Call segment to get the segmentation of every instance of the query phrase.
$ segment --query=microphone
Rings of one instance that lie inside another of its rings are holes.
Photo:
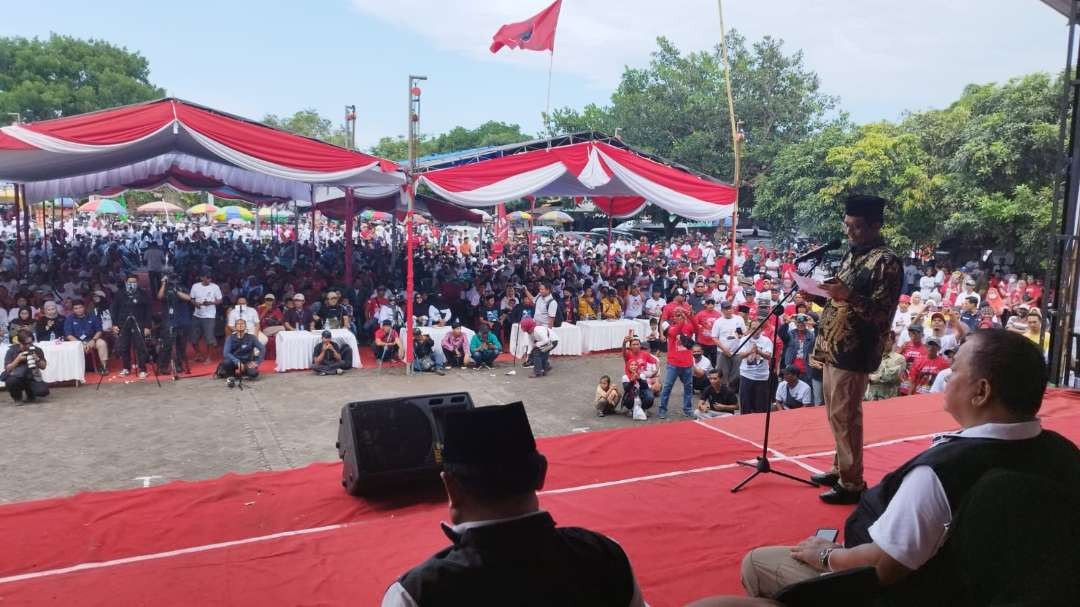
[[[840,248],[843,245],[839,239],[835,239],[821,246],[817,247],[795,259],[795,264],[800,264],[806,261],[820,258],[827,252]]]

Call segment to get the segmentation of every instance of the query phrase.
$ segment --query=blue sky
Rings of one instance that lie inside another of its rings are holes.
[[[528,132],[539,132],[546,88],[547,54],[503,50],[495,56],[487,51],[491,35],[502,23],[524,19],[543,8],[550,0],[261,0],[188,0],[182,3],[103,0],[39,0],[4,5],[0,35],[46,36],[51,32],[104,39],[142,53],[151,62],[152,80],[173,95],[256,119],[267,113],[287,114],[308,106],[339,122],[345,103],[358,105],[357,143],[368,147],[381,136],[405,133],[406,79],[410,73],[430,76],[423,86],[422,131],[436,134],[458,125],[472,127],[490,119],[519,123]],[[859,122],[895,118],[904,110],[943,106],[958,96],[965,83],[999,81],[1031,71],[1059,71],[1065,62],[1065,20],[1036,0],[725,0],[725,21],[752,40],[768,35],[784,39],[788,47],[803,49],[807,66],[820,74],[824,91],[841,97],[841,107]],[[580,107],[590,102],[606,103],[625,65],[645,65],[657,35],[665,35],[685,50],[700,50],[715,44],[719,32],[714,0],[564,0],[555,56],[552,105]]]

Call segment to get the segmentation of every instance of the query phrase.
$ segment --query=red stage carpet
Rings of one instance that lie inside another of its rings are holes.
[[[384,589],[402,572],[448,543],[437,525],[447,514],[443,503],[400,504],[353,499],[341,490],[339,463],[325,463],[282,472],[230,475],[207,482],[176,482],[150,489],[93,493],[0,507],[0,605],[376,605]],[[850,508],[825,506],[816,499],[817,491],[779,477],[761,476],[737,495],[728,490],[749,472],[732,462],[756,455],[764,417],[751,416],[701,422],[685,422],[542,439],[539,448],[551,459],[550,476],[540,502],[561,524],[584,526],[609,534],[627,549],[648,602],[654,606],[678,605],[712,593],[741,593],[738,576],[739,560],[751,546],[798,541],[820,527],[841,527]],[[926,435],[956,429],[937,396],[920,396],[866,404],[867,480],[873,482],[928,445]],[[828,467],[832,448],[822,409],[805,409],[776,415],[772,443],[781,469],[798,474]],[[1080,394],[1056,391],[1049,394],[1042,411],[1044,426],[1080,442]]]

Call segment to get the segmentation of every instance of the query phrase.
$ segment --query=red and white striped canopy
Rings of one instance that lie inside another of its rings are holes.
[[[270,198],[309,199],[312,185],[371,187],[391,193],[404,184],[404,176],[393,162],[280,130],[176,99],[166,99],[52,120],[0,128],[0,181],[24,182],[29,201],[65,196],[77,196],[178,173],[214,180],[242,192]]]
[[[601,210],[611,215],[628,216],[639,213],[646,203],[650,203],[682,217],[697,220],[717,220],[731,215],[737,192],[733,186],[707,180],[682,170],[655,161],[630,151],[599,141],[591,141],[531,151],[423,173],[417,178],[440,196],[455,203],[472,207],[488,207],[527,196],[589,196]]]

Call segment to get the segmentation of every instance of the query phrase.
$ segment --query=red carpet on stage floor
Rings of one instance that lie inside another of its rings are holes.
[[[383,591],[400,573],[448,543],[437,524],[446,517],[445,503],[372,502],[347,496],[340,487],[340,464],[322,463],[288,471],[225,476],[211,481],[173,483],[146,489],[95,493],[0,506],[0,605],[377,605]],[[756,456],[764,419],[761,415],[694,422],[673,423],[541,439],[538,446],[550,459],[550,475],[540,502],[561,524],[583,526],[604,532],[620,542],[630,556],[647,601],[654,606],[681,605],[690,600],[715,593],[741,593],[737,571],[743,554],[752,546],[799,541],[820,527],[840,527],[851,508],[825,506],[816,498],[818,491],[779,477],[761,476],[736,495],[729,491],[749,470],[732,462]],[[956,425],[942,410],[939,396],[919,396],[865,404],[867,480],[871,483],[929,445],[928,434],[954,430]],[[830,466],[832,444],[821,409],[801,409],[774,416],[772,443],[779,469],[800,475]],[[1041,414],[1045,426],[1080,442],[1080,394],[1056,390],[1048,395]]]

